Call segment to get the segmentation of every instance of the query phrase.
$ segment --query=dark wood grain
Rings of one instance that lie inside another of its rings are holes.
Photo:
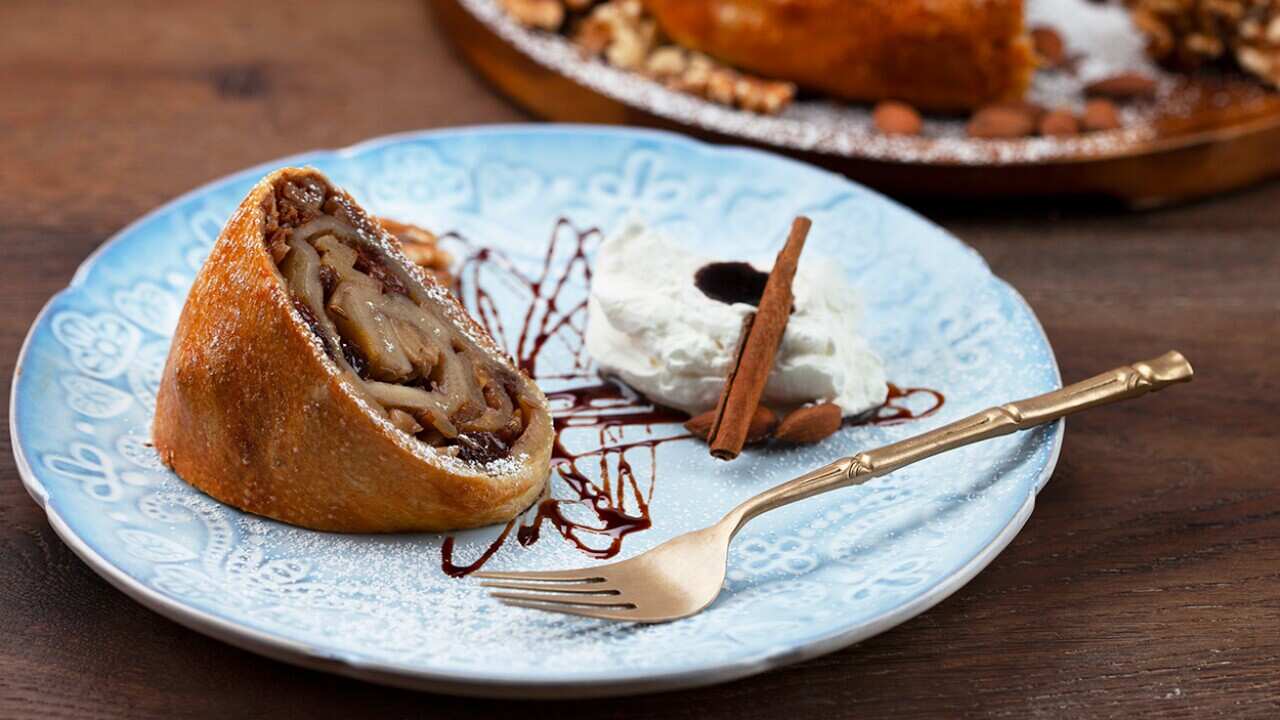
[[[720,687],[617,701],[515,704],[458,699],[386,689],[265,660],[182,628],[133,603],[97,577],[66,549],[21,487],[3,432],[0,465],[0,718],[391,717],[821,718],[834,717],[1280,717],[1280,480],[1280,184],[1144,215],[1066,204],[932,205],[920,209],[977,247],[1036,307],[1069,379],[1176,346],[1194,360],[1199,378],[1189,386],[1071,419],[1060,466],[1023,533],[984,573],[933,611],[860,645],[807,663]],[[36,311],[95,246],[139,214],[211,178],[282,155],[411,128],[526,119],[495,96],[453,58],[419,2],[62,3],[0,2],[0,318],[0,375],[10,377],[19,342]]]

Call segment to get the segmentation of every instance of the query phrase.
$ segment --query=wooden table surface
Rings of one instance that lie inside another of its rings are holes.
[[[917,204],[919,209],[979,249],[997,272],[1022,291],[1043,321],[1067,379],[1177,347],[1198,367],[1197,381],[1146,400],[1091,413],[1070,422],[1061,461],[1025,530],[981,575],[938,607],[891,631],[826,657],[724,686],[616,701],[517,704],[452,698],[388,689],[269,661],[185,629],[137,605],[96,576],[63,545],[23,489],[7,447],[0,458],[0,717],[176,718],[442,716],[701,718],[952,717],[1280,717],[1280,480],[1280,183],[1192,205],[1137,215],[1081,203]],[[140,214],[209,179],[280,156],[415,128],[528,120],[485,86],[452,55],[421,2],[70,2],[7,0],[0,4],[0,358],[8,379],[23,335],[36,312],[93,248]]]

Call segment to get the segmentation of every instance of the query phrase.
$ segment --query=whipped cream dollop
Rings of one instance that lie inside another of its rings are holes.
[[[714,408],[733,359],[744,317],[756,309],[748,303],[725,303],[707,296],[694,282],[698,269],[720,260],[702,256],[633,220],[601,243],[593,269],[585,345],[605,375],[615,375],[657,403],[695,414]],[[860,297],[841,272],[839,263],[807,251],[801,258],[793,286],[794,307],[764,392],[763,403],[778,409],[815,401],[834,401],[848,417],[882,405],[888,392],[883,364],[858,332],[863,313]],[[756,269],[767,272],[771,266],[751,263]]]

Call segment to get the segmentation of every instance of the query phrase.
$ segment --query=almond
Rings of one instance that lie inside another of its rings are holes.
[[[1043,106],[1027,100],[1020,99],[995,103],[990,106],[1012,110],[1027,115],[1034,122],[1038,121],[1047,111]]]
[[[875,126],[882,134],[891,135],[919,135],[922,129],[922,120],[918,111],[910,105],[895,101],[884,101],[877,104],[873,110],[872,117]]]
[[[1031,29],[1030,35],[1035,52],[1044,62],[1047,67],[1058,67],[1066,60],[1066,50],[1065,43],[1059,33],[1051,27],[1040,26]]]
[[[1080,124],[1075,115],[1068,109],[1058,109],[1046,114],[1039,122],[1039,133],[1044,136],[1058,137],[1073,136],[1079,134]]]
[[[1087,85],[1084,90],[1088,96],[1101,97],[1119,100],[1144,99],[1154,97],[1156,90],[1155,80],[1145,74],[1134,72],[1124,72],[1098,80]]]
[[[842,421],[842,412],[838,406],[829,402],[798,408],[787,415],[778,427],[774,435],[777,440],[797,444],[818,442],[833,434],[840,428]]]
[[[710,430],[716,418],[716,410],[713,409],[692,417],[684,423],[684,427],[693,435],[704,441],[708,441]]]
[[[770,409],[762,405],[757,407],[749,424],[746,442],[751,443],[760,442],[768,438],[778,423],[777,415]],[[692,417],[684,423],[684,427],[694,436],[704,441],[709,441],[709,434],[716,417],[716,410],[713,409]]]
[[[1012,106],[996,105],[980,109],[972,116],[967,127],[968,136],[976,138],[993,139],[1002,139],[1023,137],[1029,135],[1034,131],[1036,118],[1029,112]]]
[[[1111,101],[1104,99],[1094,99],[1086,103],[1082,119],[1082,126],[1087,131],[1101,131],[1119,129],[1122,125],[1116,106]]]
[[[767,407],[761,405],[756,408],[750,421],[746,442],[751,443],[760,442],[767,439],[778,424],[778,416]]]

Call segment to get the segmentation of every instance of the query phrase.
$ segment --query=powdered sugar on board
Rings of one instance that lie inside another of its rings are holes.
[[[765,116],[733,109],[673,90],[636,73],[616,69],[596,59],[586,58],[562,35],[526,29],[508,17],[497,0],[458,0],[460,4],[501,38],[537,62],[601,95],[690,127],[790,150],[904,163],[987,165],[1040,163],[1063,159],[1101,158],[1125,153],[1132,146],[1157,136],[1151,121],[1171,110],[1174,79],[1153,66],[1145,57],[1142,38],[1122,6],[1078,0],[1026,0],[1027,26],[1048,25],[1057,30],[1066,42],[1069,53],[1077,57],[1073,72],[1051,71],[1038,72],[1027,98],[1048,108],[1069,107],[1078,110],[1083,104],[1082,89],[1088,82],[1121,72],[1138,70],[1158,79],[1158,101],[1121,108],[1124,129],[1064,138],[1039,137],[1008,140],[977,140],[965,136],[965,118],[933,117],[926,120],[922,137],[888,137],[875,131],[868,106],[818,99],[796,101],[779,116]]]
[[[1173,82],[1146,55],[1144,37],[1136,30],[1125,8],[1112,4],[1101,4],[1084,0],[1029,0],[1026,4],[1026,23],[1029,28],[1044,27],[1053,28],[1062,38],[1074,66],[1071,72],[1057,71],[1037,72],[1027,95],[1028,99],[1047,108],[1070,108],[1078,112],[1082,108],[1085,85],[1124,72],[1138,72],[1161,81],[1158,89],[1167,100]],[[1166,107],[1139,106],[1121,107],[1121,115],[1127,127],[1141,127],[1156,112]]]
[[[1159,72],[1146,56],[1144,39],[1133,25],[1125,8],[1112,4],[1101,4],[1084,0],[1028,0],[1025,5],[1025,20],[1028,27],[1047,26],[1057,31],[1064,41],[1069,53],[1080,56],[1075,75],[1085,84],[1124,71],[1140,71],[1154,76]]]

